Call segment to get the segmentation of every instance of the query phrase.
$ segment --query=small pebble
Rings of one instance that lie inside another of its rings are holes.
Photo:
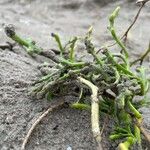
[[[10,124],[14,123],[14,121],[13,116],[7,116],[6,121],[5,119],[5,123]]]
[[[67,150],[72,150],[72,148],[73,147],[69,146],[68,145]]]

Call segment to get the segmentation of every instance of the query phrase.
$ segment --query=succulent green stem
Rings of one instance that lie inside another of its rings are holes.
[[[134,125],[134,134],[137,140],[137,142],[140,146],[141,144],[141,136],[139,127],[136,125]]]
[[[87,34],[85,38],[85,44],[87,52],[93,56],[93,57],[97,62],[101,67],[103,64],[103,62],[100,57],[96,54],[94,45],[93,44],[91,41],[91,36],[93,29],[91,26],[90,29],[89,29]]]
[[[131,136],[132,138],[132,135],[127,133],[125,134],[119,133],[121,134],[113,134],[108,137],[112,140],[115,140],[120,139]]]
[[[74,103],[70,105],[71,108],[83,110],[90,110],[91,109],[90,105],[85,104],[81,103]]]
[[[72,62],[68,60],[62,58],[61,61],[60,59],[61,64],[66,65],[73,67],[83,67],[89,64],[85,62]]]
[[[74,62],[75,60],[75,51],[74,53],[75,49],[75,45],[78,39],[76,36],[75,38],[73,38],[72,42],[71,40],[70,49],[70,56],[69,57],[71,62]]]
[[[122,49],[126,58],[127,61],[129,56],[129,55],[126,48],[119,37],[117,36],[114,26],[114,22],[116,18],[118,15],[120,8],[121,7],[117,7],[110,16],[109,19],[110,25],[109,29],[112,35],[112,36],[114,39]],[[129,62],[128,64],[128,69],[129,67]]]
[[[135,143],[135,139],[132,137],[128,137],[126,141],[122,143],[119,144],[118,149],[121,150],[129,150],[130,146],[131,146]]]
[[[62,57],[64,52],[65,52],[65,49],[64,49],[60,40],[60,38],[58,34],[52,33],[51,36],[54,37],[56,42],[57,42],[60,52],[60,56]]]
[[[12,39],[13,40],[19,44],[20,45],[27,47],[29,47],[29,43],[25,40],[19,37],[19,36],[15,34],[16,35],[14,35],[11,37]]]
[[[121,71],[126,74],[134,77],[135,78],[137,78],[133,73],[122,66],[123,65],[118,64],[118,62],[116,62],[113,56],[108,50],[107,47],[104,52],[105,54],[112,62],[117,68],[120,72]]]
[[[114,54],[113,57],[117,57],[121,59],[122,59],[126,66],[128,65],[128,63],[125,57],[121,54]]]
[[[147,93],[149,87],[149,83],[146,77],[145,68],[143,67],[141,67],[137,69],[140,74],[139,77],[140,75],[138,82],[139,80],[139,83],[141,87],[141,93],[139,94],[144,95]]]
[[[129,99],[127,103],[128,105],[128,106],[132,112],[136,117],[137,118],[139,119],[143,117],[142,116],[136,109],[132,104]]]
[[[120,37],[117,37],[116,33],[114,29],[114,28],[111,27],[110,30],[112,35],[114,39],[122,49],[124,53],[126,58],[130,57],[128,55],[128,54],[127,50],[123,43],[122,42],[119,38]]]
[[[5,31],[7,35],[7,36],[20,45],[26,48],[27,52],[32,55],[33,53],[37,53],[38,54],[42,52],[42,48],[37,47],[35,42],[31,40],[25,40],[19,36],[15,33],[15,30],[13,26],[9,26],[9,25],[5,27]]]

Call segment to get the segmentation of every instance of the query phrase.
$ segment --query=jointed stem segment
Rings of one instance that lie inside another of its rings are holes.
[[[34,53],[39,53],[43,50],[41,48],[37,47],[34,41],[30,40],[25,40],[23,39],[15,33],[15,30],[13,26],[11,25],[9,25],[5,27],[5,31],[6,33],[9,37],[20,45],[26,48],[27,52],[32,55]]]

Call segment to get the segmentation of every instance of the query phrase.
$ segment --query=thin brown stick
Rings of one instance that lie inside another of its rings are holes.
[[[147,132],[143,126],[139,126],[139,127],[141,131],[141,132],[149,143],[150,145],[150,133]]]
[[[63,106],[65,102],[63,102],[65,101],[61,102],[58,104],[52,107],[51,105],[47,110],[42,113],[43,114],[38,117],[38,118],[33,124],[29,130],[23,141],[23,143],[21,147],[21,150],[25,150],[26,145],[32,133],[35,128],[47,114],[51,112],[55,109],[59,109],[58,108]]]
[[[146,130],[143,126],[142,123],[140,123],[137,119],[136,123],[137,121],[137,126],[138,126],[141,132],[144,136],[147,142],[150,144],[150,133],[147,131]]]
[[[101,136],[103,134],[104,130],[107,125],[109,116],[105,116],[107,117],[104,119],[104,121],[101,131]]]
[[[141,3],[150,1],[150,0],[137,0],[136,4],[137,3]]]
[[[147,1],[143,2],[142,2],[140,7],[136,15],[133,20],[133,21],[124,34],[121,38],[122,40],[123,38],[126,42],[128,34],[131,29],[134,25],[139,17],[140,14],[142,9],[144,6],[146,2]]]
[[[82,83],[86,85],[90,88],[92,92],[91,99],[91,120],[92,130],[94,138],[97,143],[97,150],[103,150],[101,143],[101,136],[99,122],[99,106],[98,91],[98,87],[94,85],[94,84],[87,80],[81,77],[78,77],[78,80]]]
[[[150,52],[150,43],[149,41],[149,46],[147,50],[145,51],[141,57],[137,59],[132,62],[131,61],[131,66],[137,63],[137,62],[141,62],[140,63],[141,66],[143,62],[146,57],[146,55],[147,57]]]

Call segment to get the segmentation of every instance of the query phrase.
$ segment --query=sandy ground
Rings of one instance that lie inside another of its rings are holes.
[[[38,45],[44,48],[56,48],[55,42],[51,39],[50,35],[53,31],[61,35],[63,42],[69,39],[73,35],[83,36],[91,24],[94,28],[94,38],[96,46],[101,46],[107,42],[111,42],[111,37],[107,29],[108,21],[108,16],[115,7],[119,5],[122,7],[121,12],[116,24],[118,28],[118,33],[122,34],[130,23],[137,11],[138,7],[133,1],[131,2],[124,0],[113,1],[109,0],[101,1],[103,0],[51,0],[0,0],[0,43],[4,43],[9,40],[4,33],[3,28],[3,24],[14,24],[18,33],[24,37],[29,37],[37,41]],[[41,75],[38,66],[43,62],[48,60],[42,57],[31,58],[23,49],[16,47],[14,51],[0,49],[0,150],[18,150],[20,149],[23,138],[35,120],[48,106],[53,105],[49,101],[32,99],[27,93],[31,83]],[[95,144],[92,138],[90,126],[90,112],[74,110],[68,108],[64,108],[54,112],[44,119],[40,125],[38,125],[29,142],[26,149],[31,150],[95,150]],[[147,48],[150,37],[150,32],[149,28],[150,24],[150,4],[147,4],[143,10],[137,23],[132,30],[129,36],[129,47],[130,53],[134,58],[138,56]],[[108,134],[106,129],[103,135],[103,145],[106,150],[115,150],[116,144],[110,144],[110,141],[106,141]],[[150,108],[144,108],[140,110],[143,112],[145,126],[150,130]],[[54,100],[54,103],[61,99],[67,100],[74,100],[74,97],[64,97]],[[149,57],[145,63],[149,68]],[[108,123],[108,128],[112,125]],[[83,52],[77,51],[82,55]]]

